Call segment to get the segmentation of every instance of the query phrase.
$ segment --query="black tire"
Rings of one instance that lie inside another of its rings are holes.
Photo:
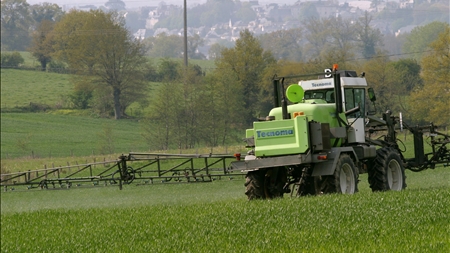
[[[246,177],[246,181],[244,185],[246,188],[245,194],[247,195],[248,199],[248,200],[261,199],[265,199],[264,185],[265,177],[265,171],[263,170],[259,170],[257,171],[252,171],[247,173]]]
[[[326,176],[322,176],[320,187],[322,192],[326,194],[332,193],[355,194],[358,190],[358,184],[359,172],[350,156],[346,154],[341,154],[337,163],[335,171],[333,175]]]
[[[389,190],[400,191],[406,188],[406,180],[405,171],[401,157],[397,150],[393,148],[387,147],[383,147],[385,148],[378,149],[376,157],[373,162],[368,171],[368,180],[371,188],[373,192],[380,191],[385,191]]]
[[[246,188],[245,194],[246,194],[249,200],[260,199],[270,199],[283,197],[284,191],[284,187],[287,181],[287,173],[285,168],[272,168],[268,170],[260,170],[256,171],[248,172],[246,176],[246,181],[244,185]]]
[[[309,176],[305,178],[301,185],[300,185],[296,194],[298,196],[304,196],[313,195],[311,196],[317,195],[316,186],[318,177],[315,177]]]

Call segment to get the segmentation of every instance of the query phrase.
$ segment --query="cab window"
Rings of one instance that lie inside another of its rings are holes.
[[[345,90],[344,88],[345,104],[345,110],[347,111],[356,107],[359,106],[360,108],[359,112],[356,112],[352,114],[348,115],[349,118],[364,117],[365,113],[365,89],[363,88],[346,88]]]

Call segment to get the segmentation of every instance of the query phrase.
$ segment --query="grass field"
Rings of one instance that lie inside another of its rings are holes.
[[[22,107],[29,105],[31,103],[45,104],[53,107],[53,106],[64,103],[64,96],[66,96],[72,91],[72,86],[69,82],[70,75],[50,73],[35,71],[31,71],[8,69],[1,69],[1,109],[7,108]]]
[[[149,152],[149,145],[142,136],[141,122],[137,120],[123,120],[117,121],[109,119],[93,118],[80,116],[62,115],[58,115],[43,113],[1,113],[1,159],[8,164],[26,162],[24,163],[34,162],[38,164],[42,161],[36,159],[40,158],[48,163],[52,161],[59,160],[58,157],[64,157],[67,161],[67,157],[98,156],[103,153],[107,155],[116,154],[115,158],[121,154],[125,154],[129,152]],[[211,149],[205,148],[198,150],[182,150],[183,153],[196,152],[210,153]],[[225,151],[225,149],[216,147],[212,151],[216,153]],[[103,150],[106,147],[111,147],[111,152]],[[111,135],[106,134],[108,129],[111,129]],[[228,152],[236,152],[229,148]],[[33,168],[25,167],[22,169],[35,169]]]
[[[140,133],[139,121],[117,121],[76,116],[57,115],[38,113],[5,113],[1,115],[2,140],[1,145],[1,158],[31,157],[33,152],[35,157],[57,157],[86,156],[94,154],[98,155],[102,149],[102,144],[110,140],[113,153],[136,151],[144,151],[148,150],[147,146]],[[107,128],[111,128],[111,136],[106,136],[103,134]]]
[[[4,109],[6,108],[23,107],[33,103],[44,104],[52,107],[64,103],[68,94],[72,91],[74,85],[69,82],[72,75],[52,73],[30,70],[8,69],[1,69],[1,101],[0,108]],[[214,61],[206,60],[199,60],[191,59],[189,63],[199,65],[205,71],[210,71],[216,67]],[[29,68],[40,67],[39,63],[27,52],[20,52],[22,56],[25,60],[24,67]],[[160,59],[150,59],[155,65],[159,64]],[[182,63],[183,59],[172,59],[175,61]]]
[[[401,192],[370,193],[365,175],[361,175],[360,192],[354,195],[329,195],[248,202],[243,193],[243,179],[216,181],[209,183],[175,184],[137,186],[129,185],[121,191],[116,187],[98,187],[63,190],[9,191],[1,193],[1,252],[212,252],[427,252],[447,252],[450,248],[450,173],[447,167],[434,170],[417,173],[407,172],[408,189]]]

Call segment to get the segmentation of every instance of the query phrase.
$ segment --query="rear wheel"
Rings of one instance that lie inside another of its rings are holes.
[[[403,163],[401,159],[400,154],[393,148],[385,147],[377,150],[377,155],[371,167],[368,172],[368,178],[370,186],[373,191],[385,191],[390,190],[399,191],[406,188],[406,178]]]
[[[334,174],[326,176],[322,176],[321,185],[321,191],[324,193],[337,193],[352,194],[358,192],[357,183],[358,185],[359,172],[355,166],[353,161],[350,156],[346,154],[343,154],[339,157]]]
[[[287,180],[287,174],[285,168],[272,168],[268,170],[261,170],[248,172],[246,176],[246,181],[244,185],[246,188],[245,194],[246,194],[249,200],[258,199],[271,199],[283,196],[284,192],[284,186]]]
[[[259,199],[263,199],[265,198],[264,189],[264,178],[265,172],[261,170],[257,171],[252,171],[247,173],[246,177],[246,181],[244,185],[246,188],[245,194],[246,194],[249,200]]]

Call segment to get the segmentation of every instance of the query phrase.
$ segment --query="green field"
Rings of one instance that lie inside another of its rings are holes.
[[[446,167],[434,170],[417,173],[407,172],[408,189],[398,192],[370,193],[365,175],[361,175],[360,192],[353,195],[326,195],[313,197],[291,198],[287,196],[283,199],[248,202],[243,193],[243,179],[215,181],[211,183],[165,184],[140,186],[128,185],[121,191],[116,187],[99,187],[59,190],[12,191],[1,193],[1,252],[213,252],[409,252],[447,252],[450,248],[450,172]]]
[[[36,157],[61,157],[97,155],[101,152],[102,146],[107,140],[111,140],[113,149],[113,153],[126,153],[132,151],[148,151],[148,146],[140,133],[141,130],[138,121],[134,121],[128,120],[118,121],[77,116],[56,115],[40,113],[2,113],[1,118],[1,155],[2,159],[6,158],[29,157],[33,155]],[[103,134],[108,127],[112,130],[110,138],[105,137]]]
[[[27,106],[32,103],[44,104],[53,107],[64,104],[66,97],[71,91],[73,86],[69,83],[69,75],[50,73],[35,71],[31,71],[8,69],[1,69],[1,109]]]

